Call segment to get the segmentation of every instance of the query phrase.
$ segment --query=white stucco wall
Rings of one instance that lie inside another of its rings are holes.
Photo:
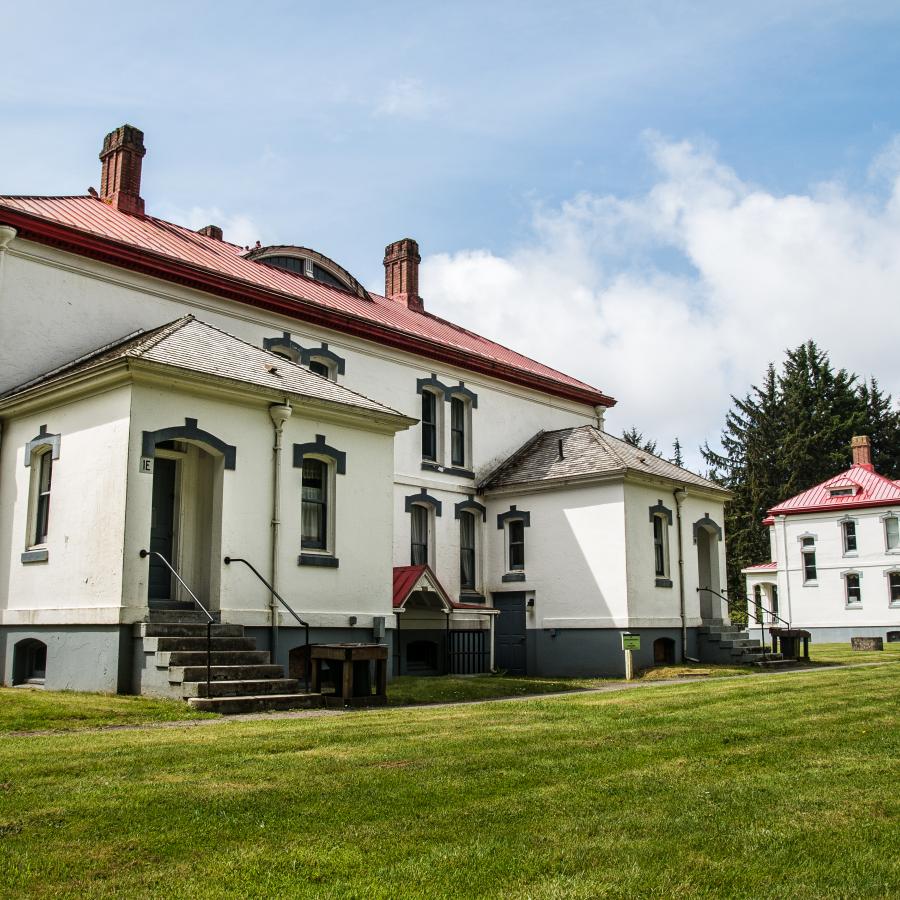
[[[856,522],[858,551],[854,554],[844,554],[840,520],[845,516],[826,512],[778,517],[772,528],[778,566],[777,580],[781,612],[794,626],[802,628],[819,627],[900,626],[900,606],[890,606],[887,573],[891,570],[900,571],[900,553],[886,550],[883,516],[900,514],[900,506],[853,510],[846,513]],[[800,538],[804,535],[815,535],[817,578],[815,584],[804,584]],[[843,574],[851,571],[860,574],[862,605],[847,607]]]
[[[129,421],[129,388],[123,386],[79,401],[53,406],[5,422],[0,447],[0,612],[3,624],[114,624],[120,621],[122,551],[125,521],[125,467]],[[21,555],[26,548],[29,490],[33,470],[25,465],[25,445],[36,436],[43,424],[49,433],[61,435],[59,457],[53,464],[46,562],[22,564]]]
[[[305,347],[328,343],[330,349],[346,360],[346,374],[338,378],[342,384],[410,416],[420,418],[422,397],[416,392],[417,380],[435,375],[444,385],[455,386],[461,381],[478,396],[478,406],[471,411],[471,457],[466,464],[477,476],[472,479],[422,469],[420,425],[396,435],[393,464],[395,529],[392,556],[394,566],[409,564],[409,518],[402,499],[424,487],[444,505],[443,515],[435,521],[433,569],[452,597],[459,594],[459,536],[452,506],[473,492],[476,482],[538,431],[596,423],[596,413],[589,407],[545,395],[454,367],[440,366],[425,359],[220,298],[122,270],[16,238],[6,254],[4,275],[0,288],[0,315],[9,333],[19,336],[0,361],[0,390],[18,383],[139,328],[153,328],[189,312],[255,345],[289,330],[293,340]],[[449,403],[443,404],[443,462],[449,466]],[[315,587],[339,583],[334,578]],[[352,535],[356,523],[348,523]],[[39,304],[41,316],[33,315]]]
[[[295,610],[313,626],[347,626],[350,614],[358,617],[358,627],[371,627],[373,615],[391,617],[391,565],[392,525],[391,508],[392,436],[326,421],[306,413],[299,403],[284,427],[281,478],[281,517],[278,590]],[[126,597],[146,598],[148,566],[137,554],[149,542],[152,476],[138,472],[142,432],[184,424],[185,417],[196,418],[199,426],[237,449],[236,469],[222,471],[222,535],[218,574],[220,586],[219,603],[223,620],[261,626],[269,622],[269,594],[246,567],[220,563],[223,556],[244,557],[270,579],[274,431],[266,403],[242,404],[139,384],[135,389],[129,461],[128,524],[126,539]],[[334,518],[334,554],[340,562],[337,568],[300,566],[300,469],[293,467],[293,444],[313,442],[320,433],[328,445],[346,453],[346,475],[334,474],[330,511]],[[281,617],[286,627],[294,624],[287,613]]]
[[[528,613],[528,628],[586,628],[625,627],[628,619],[625,555],[624,504],[622,484],[608,483],[589,487],[570,487],[549,491],[491,496],[487,501],[486,584],[488,591],[525,591],[533,594],[534,602]],[[506,572],[505,531],[497,528],[497,515],[509,510],[511,505],[530,513],[530,526],[525,529],[525,581],[504,583],[501,576]]]

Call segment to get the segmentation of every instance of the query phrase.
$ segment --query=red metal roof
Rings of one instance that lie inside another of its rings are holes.
[[[746,567],[740,571],[742,572],[763,571],[777,570],[777,562],[773,561],[772,562],[768,562]]]
[[[770,516],[795,514],[803,512],[826,511],[836,511],[871,506],[900,504],[900,484],[879,474],[867,466],[855,465],[849,469],[779,504],[768,511]],[[832,496],[830,492],[831,488],[844,488],[854,486],[857,491],[851,495]]]
[[[243,247],[203,235],[155,217],[129,215],[92,196],[34,197],[0,197],[0,221],[19,229],[20,236],[251,304],[277,310],[298,319],[362,337],[579,402],[612,407],[616,401],[591,386],[431,314],[410,309],[405,305],[370,292],[368,300],[351,292],[334,288],[309,278],[249,259]]]
[[[402,609],[406,601],[414,590],[422,577],[427,574],[430,583],[448,608],[466,610],[474,610],[487,613],[495,613],[494,609],[481,604],[470,604],[453,601],[428,565],[413,565],[402,567],[393,567],[393,609]]]

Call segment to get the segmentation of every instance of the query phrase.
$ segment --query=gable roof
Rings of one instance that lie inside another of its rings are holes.
[[[393,568],[393,608],[399,611],[404,610],[406,602],[415,591],[426,590],[437,595],[442,605],[445,610],[473,610],[492,615],[499,615],[499,610],[480,604],[471,604],[454,601],[449,595],[428,565],[423,564],[398,567]]]
[[[480,489],[486,490],[515,485],[524,485],[583,477],[632,473],[663,478],[680,484],[693,485],[727,495],[728,491],[720,485],[610,435],[595,426],[586,425],[577,427],[539,433],[503,463],[481,483]]]
[[[189,371],[244,384],[251,384],[281,393],[338,404],[358,410],[401,418],[408,423],[415,421],[394,410],[312,372],[302,366],[246,342],[189,315],[154,329],[135,332],[1,394],[0,399],[10,399],[28,391],[44,388],[81,373],[87,373],[119,360],[140,360],[170,368]]]
[[[855,465],[829,479],[771,508],[768,512],[769,516],[825,511],[838,511],[863,507],[900,504],[900,486],[897,482],[880,475],[868,466],[862,465]],[[853,495],[832,496],[830,490],[851,487],[857,488]]]
[[[368,291],[364,297],[258,261],[243,248],[154,217],[129,215],[92,196],[48,197],[0,196],[0,222],[16,228],[20,237],[56,246],[68,251],[271,310],[311,324],[332,329],[577,402],[608,407],[616,402],[594,387],[438,317]]]

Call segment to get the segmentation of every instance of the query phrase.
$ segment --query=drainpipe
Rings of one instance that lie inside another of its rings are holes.
[[[17,235],[16,229],[8,226],[0,225],[0,287],[2,287],[2,281],[5,253],[10,243]]]
[[[786,515],[779,515],[776,520],[780,525],[782,537],[784,568],[786,583],[787,617],[788,623],[788,627],[791,627],[792,613],[791,591],[790,570],[788,555],[788,549],[786,529]],[[802,565],[802,553],[801,555],[801,567]],[[777,569],[776,571],[776,583],[777,581]]]
[[[284,423],[291,417],[292,408],[286,401],[284,405],[272,405],[268,410],[274,426],[273,465],[273,494],[270,580],[274,590],[278,591],[278,561],[279,557],[281,472],[282,438]],[[278,610],[276,597],[273,592],[270,597],[272,663],[277,662],[278,636]]]
[[[676,506],[678,549],[679,593],[681,625],[682,651],[682,662],[691,661],[687,654],[687,640],[686,607],[684,580],[684,568],[682,522],[682,503],[687,494],[687,489],[680,487],[672,491]]]

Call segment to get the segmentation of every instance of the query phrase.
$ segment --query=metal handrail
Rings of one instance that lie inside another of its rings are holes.
[[[306,651],[304,669],[305,692],[309,693],[310,670],[309,647],[309,623],[302,619],[284,599],[250,562],[245,559],[226,556],[223,561],[227,566],[236,561],[247,566],[304,629]]]
[[[211,697],[210,683],[211,679],[211,628],[215,621],[214,617],[184,581],[168,560],[163,555],[156,551],[149,551],[141,548],[140,555],[141,559],[151,556],[157,557],[170,571],[182,587],[207,617],[207,637],[206,664],[207,676],[206,680],[207,690],[207,698]]]
[[[768,609],[761,601],[758,604],[754,599],[754,606],[769,614],[773,619],[783,623],[789,630],[791,626],[790,622],[782,618],[773,610]],[[711,588],[706,587],[702,588],[698,587],[696,591],[706,590],[724,600],[728,607],[730,615],[732,605],[740,601],[733,601]],[[759,622],[763,652],[765,656],[765,622]],[[749,601],[747,610],[749,619]],[[750,628],[748,620],[747,626],[748,632]]]

